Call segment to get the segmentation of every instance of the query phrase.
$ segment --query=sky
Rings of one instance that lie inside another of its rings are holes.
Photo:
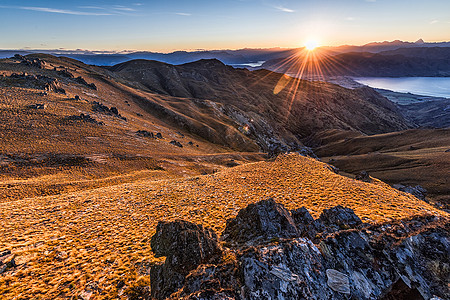
[[[428,42],[450,41],[450,0],[158,0],[109,0],[58,0],[0,0],[0,49],[82,49],[107,51],[138,50],[168,52],[179,50],[257,48],[283,47],[290,48],[303,46],[307,41],[314,40],[321,45],[335,46],[344,44],[361,45],[369,42],[391,40],[415,41],[420,38]]]

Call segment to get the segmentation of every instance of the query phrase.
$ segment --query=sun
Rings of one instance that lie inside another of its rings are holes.
[[[318,42],[315,40],[310,40],[306,41],[304,45],[308,51],[312,51],[319,46]]]

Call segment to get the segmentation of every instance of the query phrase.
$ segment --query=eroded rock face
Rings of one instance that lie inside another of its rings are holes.
[[[378,225],[364,225],[351,209],[339,206],[325,211],[315,221],[304,207],[289,212],[271,199],[250,205],[241,211],[235,219],[228,221],[223,237],[232,248],[223,250],[234,255],[227,255],[228,259],[217,259],[213,263],[196,265],[184,278],[181,273],[170,273],[171,268],[162,269],[161,273],[172,281],[173,298],[182,299],[430,299],[434,297],[445,299],[449,293],[450,256],[449,219],[444,217],[424,216]],[[169,232],[180,232],[167,227],[163,235],[154,237],[155,242],[162,238],[162,248],[155,248],[158,254],[166,253],[175,244]],[[191,246],[184,244],[187,250],[176,247],[168,252],[184,256],[179,251],[191,251]],[[314,239],[309,237],[308,228],[320,233]],[[182,238],[183,243],[199,244],[198,240]],[[177,264],[172,258],[168,264]],[[152,290],[152,295],[159,294]]]
[[[180,289],[184,283],[187,274],[201,264],[215,262],[220,257],[221,252],[215,232],[202,226],[184,221],[179,220],[172,222],[159,222],[155,234],[151,240],[151,246],[156,258],[165,256],[166,260],[164,264],[151,267],[151,283],[152,297],[159,299],[164,299]]]

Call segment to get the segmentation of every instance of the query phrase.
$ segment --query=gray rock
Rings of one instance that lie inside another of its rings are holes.
[[[150,271],[151,285],[151,296],[157,299],[164,299],[181,288],[184,284],[184,280],[190,271],[194,270],[198,265],[213,262],[219,258],[221,254],[221,250],[219,246],[217,236],[214,231],[195,224],[180,220],[172,222],[159,222],[155,234],[151,240],[151,246],[156,258],[166,256],[165,264],[153,266]]]
[[[362,171],[357,175],[356,175],[355,179],[361,181],[369,183],[373,182],[372,181],[372,180],[369,175],[367,171]]]
[[[339,205],[334,207],[330,209],[325,209],[320,216],[319,219],[325,226],[332,227],[338,229],[344,229],[355,228],[362,224],[361,219],[355,214],[353,210],[349,208],[345,208]]]
[[[231,248],[223,250],[235,253],[225,262],[219,259],[196,265],[201,260],[196,260],[194,269],[186,276],[176,270],[178,261],[167,258],[172,267],[157,266],[151,269],[172,284],[175,298],[190,299],[371,299],[427,299],[439,297],[445,299],[450,293],[450,284],[448,275],[450,271],[450,222],[449,218],[428,216],[416,217],[378,225],[361,226],[361,222],[351,209],[339,207],[324,211],[319,219],[312,222],[307,210],[303,208],[293,211],[295,222],[283,206],[270,199],[249,206],[239,212],[237,218],[228,221],[223,238],[228,241],[242,241],[242,243],[227,243]],[[323,232],[315,239],[300,237],[289,238],[291,223],[318,228],[322,226]],[[191,242],[198,246],[199,240],[183,238],[179,248],[173,249],[169,247],[173,238],[171,236],[164,244],[164,253],[177,253],[182,256],[193,252]],[[285,237],[276,241],[268,240],[270,236]],[[222,295],[218,298],[213,298],[213,295]],[[178,236],[176,229],[173,235]],[[185,250],[187,254],[180,254]]]
[[[332,289],[337,292],[346,294],[350,294],[350,286],[348,276],[336,270],[332,269],[328,269],[326,270],[327,280],[327,285]]]
[[[272,199],[267,199],[254,204],[250,204],[239,212],[236,218],[227,220],[226,230],[223,233],[223,239],[228,242],[243,243],[247,243],[259,240],[265,240],[297,237],[299,233],[295,223],[290,214],[282,205],[277,203]]]

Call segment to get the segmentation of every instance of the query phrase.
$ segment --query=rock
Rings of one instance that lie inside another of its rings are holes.
[[[75,100],[79,101],[80,100],[80,96],[79,95],[75,95],[74,97],[74,101]]]
[[[152,267],[152,293],[156,293],[159,300],[170,294],[175,299],[362,299],[446,299],[450,292],[448,275],[450,271],[450,219],[444,217],[426,216],[414,217],[389,223],[361,226],[361,222],[351,209],[339,206],[325,211],[315,221],[304,207],[292,211],[292,218],[286,209],[272,200],[265,200],[251,205],[240,211],[235,219],[229,221],[221,239],[228,241],[253,239],[251,244],[227,243],[228,249],[223,249],[225,259],[214,259],[197,264],[201,259],[189,260],[183,259],[201,247],[203,238],[187,238],[183,232],[196,225],[190,223],[186,228],[179,224],[156,229],[162,235],[159,249],[155,244],[156,253],[167,256],[165,265]],[[318,227],[315,223],[321,224],[325,230],[336,229],[332,234],[320,235],[314,241],[305,237],[296,237],[281,239],[274,243],[258,237],[266,235],[263,229],[276,233],[266,236],[280,236],[287,234],[282,228],[289,227],[289,219],[297,225]],[[187,260],[192,267],[179,269],[178,264],[185,266]],[[196,227],[193,232],[203,232],[203,227]],[[158,294],[162,290],[166,290],[166,294]],[[171,289],[162,289],[169,285]]]
[[[291,238],[299,235],[296,225],[289,212],[282,205],[278,204],[272,199],[268,199],[249,205],[244,209],[239,212],[235,219],[227,219],[226,227],[223,233],[223,237],[225,241],[230,242],[241,243],[252,242],[256,240],[265,240],[283,238]]]
[[[169,143],[178,147],[183,147],[183,145],[179,142],[175,140],[171,140],[173,141],[169,141],[171,142]]]
[[[151,132],[144,130],[139,130],[135,133],[138,135],[145,137],[149,137],[154,138],[154,134]]]
[[[96,124],[100,125],[104,125],[104,123],[102,122],[100,122],[93,118],[88,114],[84,114],[82,113],[79,115],[74,115],[66,117],[66,120],[73,121],[81,121]]]
[[[450,149],[448,149],[444,151],[446,152],[444,153],[449,153],[450,151]]]
[[[322,214],[320,215],[319,220],[326,226],[331,227],[336,230],[342,229],[346,229],[355,228],[362,224],[361,219],[355,214],[353,210],[349,208],[345,208],[339,205],[332,208],[323,210]]]
[[[184,283],[186,274],[195,269],[201,264],[210,263],[218,260],[222,253],[218,243],[217,235],[210,229],[185,221],[178,220],[173,222],[159,222],[155,234],[151,240],[151,246],[156,258],[157,257],[167,256],[164,265],[156,265],[151,268],[151,296],[157,299],[164,299],[181,288]]]
[[[357,180],[370,183],[372,182],[372,180],[369,175],[367,171],[361,171],[360,174],[359,174],[354,178]]]
[[[188,144],[189,146],[193,146],[193,142],[191,141],[189,141]]]
[[[112,107],[110,108],[100,102],[94,101],[92,105],[92,109],[93,111],[102,113],[108,115],[114,116],[122,119],[126,121],[126,118],[120,115],[118,110],[116,107]]]
[[[226,167],[234,167],[240,165],[239,163],[238,163],[232,159],[224,165],[228,166]]]
[[[156,134],[156,138],[161,139],[163,138],[162,134],[159,132],[157,133]]]
[[[327,269],[326,271],[327,279],[328,277],[327,284],[328,286],[335,291],[338,292],[346,294],[350,294],[350,286],[348,276],[336,270],[332,269]]]
[[[110,109],[111,113],[116,114],[114,115],[119,115],[118,109],[115,107],[111,107]]]
[[[57,71],[57,74],[63,77],[68,78],[74,78],[74,75],[68,71],[64,69],[63,70]]]
[[[46,109],[47,106],[45,104],[37,103],[36,104],[28,105],[27,107],[31,109]]]
[[[293,210],[291,210],[291,214],[295,224],[296,225],[300,235],[304,236],[305,235],[311,237],[311,238],[315,236],[317,232],[317,228],[314,225],[314,219],[309,212],[304,206],[300,208]]]
[[[428,202],[426,198],[427,192],[427,190],[421,186],[420,185],[414,186],[416,187],[401,185],[403,184],[394,184],[393,187],[394,188],[399,190],[413,195],[417,198],[424,201]]]

